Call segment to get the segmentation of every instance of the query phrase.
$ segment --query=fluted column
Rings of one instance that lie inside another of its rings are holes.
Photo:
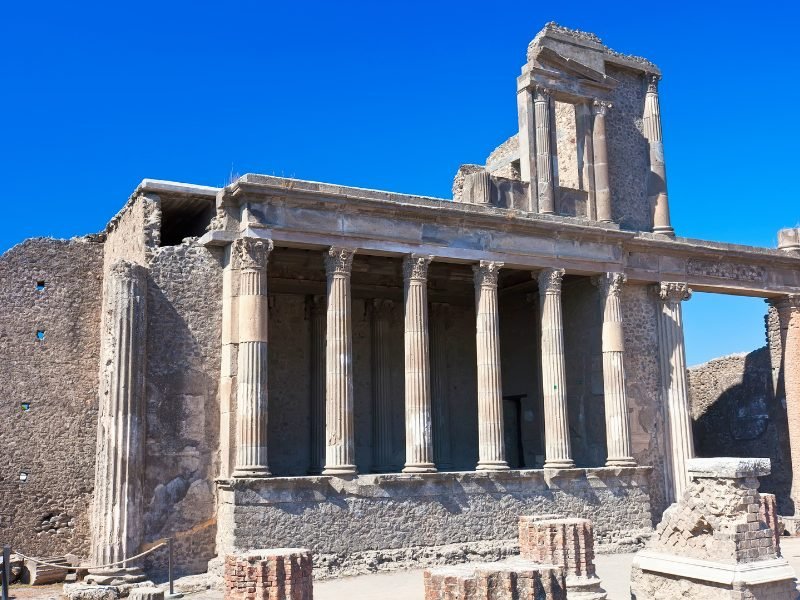
[[[667,502],[674,502],[680,499],[689,480],[687,472],[687,461],[694,456],[690,407],[688,398],[686,362],[681,301],[691,298],[691,291],[685,283],[661,283],[656,289],[661,306],[658,322],[658,336],[661,378],[661,393],[667,415],[666,452]]]
[[[649,152],[649,163],[648,196],[653,212],[653,232],[672,236],[675,232],[671,225],[666,182],[666,175],[663,146],[659,101],[657,88],[659,76],[652,74],[647,74],[647,90],[645,98],[643,121],[643,133],[648,142]]]
[[[137,554],[143,538],[143,517],[144,451],[146,439],[145,412],[145,371],[147,280],[146,268],[121,260],[112,265],[107,275],[103,301],[99,411],[95,469],[95,483],[91,533],[92,564],[106,564]]]
[[[222,285],[221,349],[219,395],[220,411],[220,459],[219,478],[224,480],[230,478],[235,460],[235,446],[236,426],[234,393],[237,367],[238,337],[237,306],[238,302],[235,293],[236,272],[233,267],[232,244],[225,247],[223,262]]]
[[[406,462],[402,472],[435,472],[432,429],[430,373],[428,327],[427,281],[428,268],[433,256],[411,254],[403,259],[405,315],[405,398]]]
[[[605,415],[606,423],[607,455],[606,465],[611,467],[622,466],[635,466],[636,463],[632,455],[624,360],[624,336],[620,296],[623,284],[627,281],[624,273],[606,273],[592,279],[599,289],[603,312],[602,345]]]
[[[595,196],[597,220],[601,222],[612,222],[612,216],[611,197],[609,179],[607,142],[606,135],[606,116],[608,109],[612,107],[610,102],[596,100],[593,104],[593,113],[594,117],[593,126],[592,144],[594,156],[593,160],[595,188]]]
[[[772,301],[778,312],[781,329],[785,331],[783,338],[783,368],[788,430],[792,468],[792,480],[790,496],[794,506],[794,515],[800,514],[798,510],[800,506],[800,295],[792,295],[787,297]]]
[[[478,394],[479,460],[476,470],[505,470],[509,468],[505,457],[503,407],[499,338],[499,315],[497,291],[499,271],[504,263],[488,261],[481,261],[479,266],[473,266],[476,298],[476,336],[477,358]]]
[[[267,388],[267,337],[268,315],[267,282],[267,259],[273,247],[272,241],[258,238],[239,238],[233,242],[232,249],[234,265],[239,271],[238,320],[237,405],[236,415],[237,431],[237,450],[233,477],[269,477],[267,442],[268,395]]]
[[[539,208],[538,196],[536,144],[535,117],[533,94],[529,87],[518,90],[517,96],[518,118],[519,130],[518,134],[520,157],[520,177],[522,182],[529,182],[527,204],[527,210],[531,212],[538,212]]]
[[[373,456],[373,464],[371,470],[375,472],[387,472],[392,470],[393,454],[392,384],[390,371],[391,363],[389,348],[389,331],[394,302],[384,299],[374,299],[371,308],[371,352],[373,419],[372,424],[373,438],[372,442]]]
[[[352,352],[352,330],[350,281],[353,260],[356,250],[351,248],[333,247],[324,255],[327,278],[327,333],[326,356],[326,460],[324,475],[347,475],[356,473],[354,434]]]
[[[308,296],[306,300],[307,313],[310,323],[310,349],[309,366],[310,388],[310,452],[311,462],[308,474],[316,475],[321,473],[325,463],[325,392],[326,300],[324,296]]]
[[[563,269],[546,269],[537,274],[540,299],[541,323],[541,350],[545,432],[545,461],[544,468],[570,468],[574,466],[571,454],[567,402],[564,344],[561,296]]]
[[[430,329],[431,375],[434,452],[434,460],[438,470],[448,470],[452,468],[449,398],[447,366],[447,321],[449,309],[449,304],[433,303],[431,307]]]
[[[553,150],[551,126],[552,101],[549,89],[536,85],[534,94],[535,128],[537,167],[536,171],[537,177],[538,201],[539,212],[546,214],[555,214],[555,206]]]

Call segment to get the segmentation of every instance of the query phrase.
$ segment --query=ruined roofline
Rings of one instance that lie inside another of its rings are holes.
[[[602,52],[606,61],[619,65],[660,76],[662,72],[654,63],[644,57],[618,52],[606,46],[596,34],[566,27],[551,21],[538,33],[530,43],[527,50],[526,58],[529,62],[535,58],[536,51],[541,45],[542,41],[546,37],[589,48]]]

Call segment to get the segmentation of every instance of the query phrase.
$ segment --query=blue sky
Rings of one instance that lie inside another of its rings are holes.
[[[0,97],[0,174],[3,180],[0,252],[32,235],[67,237],[100,230],[143,177],[216,185],[225,185],[231,174],[258,172],[449,198],[452,178],[460,163],[482,163],[488,153],[516,130],[515,81],[529,41],[548,20],[595,32],[615,50],[647,56],[662,68],[661,103],[673,223],[679,235],[774,247],[778,228],[800,224],[800,199],[796,188],[799,90],[795,45],[799,11],[789,3],[495,2],[229,2],[7,3],[0,11],[0,72],[4,90]],[[700,295],[685,305],[689,363],[763,344],[763,301]]]

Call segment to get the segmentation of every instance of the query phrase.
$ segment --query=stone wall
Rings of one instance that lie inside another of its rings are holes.
[[[102,239],[95,236],[70,240],[32,239],[10,249],[0,257],[0,379],[3,383],[3,400],[0,404],[0,421],[2,428],[0,459],[0,540],[29,555],[55,555],[71,552],[84,556],[88,553],[89,511],[94,484],[94,466],[98,396],[100,309],[103,255]],[[20,482],[21,473],[27,473],[27,482]],[[37,339],[37,331],[42,331],[43,339]]]
[[[268,546],[303,545],[313,549],[316,576],[398,568],[408,562],[439,564],[487,556],[499,557],[517,551],[518,516],[525,514],[562,514],[592,519],[596,523],[595,536],[600,552],[634,550],[652,528],[648,488],[648,468],[556,471],[546,477],[543,471],[523,471],[466,473],[363,475],[348,481],[330,477],[276,478],[266,481],[239,481],[221,492],[220,521],[226,528],[220,538],[220,553]]]

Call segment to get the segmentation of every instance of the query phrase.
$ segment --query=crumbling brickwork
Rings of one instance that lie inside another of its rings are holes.
[[[567,600],[566,587],[563,571],[557,568],[534,565],[528,562],[518,561],[504,564],[486,564],[457,566],[426,570],[423,575],[425,595],[425,600]]]
[[[552,564],[563,566],[568,574],[578,577],[592,577],[596,576],[594,564],[594,544],[591,520],[585,519],[563,519],[534,516],[521,516],[519,520],[519,532],[520,554],[522,558],[543,564]]]
[[[268,549],[226,556],[224,574],[225,600],[313,600],[312,566],[310,550],[302,549]]]

